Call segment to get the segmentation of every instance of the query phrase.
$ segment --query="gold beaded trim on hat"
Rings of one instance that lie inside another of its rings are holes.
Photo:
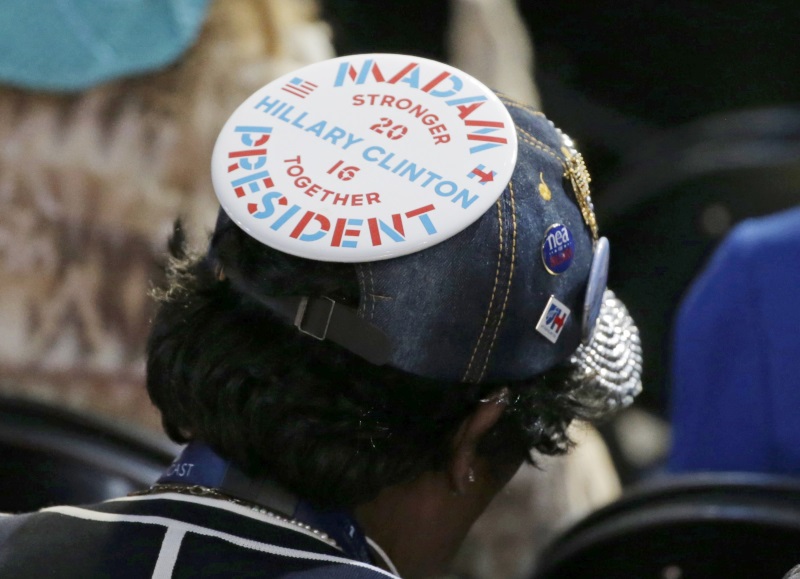
[[[562,138],[563,144],[562,151],[566,158],[566,169],[564,176],[569,178],[573,187],[578,205],[584,221],[590,229],[592,236],[595,241],[599,239],[598,227],[591,196],[590,186],[591,178],[582,156],[576,149],[572,140],[560,130],[556,129]]]
[[[567,170],[565,176],[569,177],[572,183],[580,210],[584,220],[590,229],[594,240],[597,240],[599,235],[597,223],[593,208],[589,185],[591,179],[582,156],[579,152],[567,158]]]

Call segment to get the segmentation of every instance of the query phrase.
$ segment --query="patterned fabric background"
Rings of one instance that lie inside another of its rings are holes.
[[[265,81],[308,63],[333,56],[327,27],[317,18],[313,2],[292,0],[223,0],[213,4],[199,42],[178,63],[159,73],[109,83],[77,95],[57,96],[6,88],[0,89],[0,253],[0,392],[45,400],[156,429],[160,423],[143,390],[144,346],[153,305],[147,295],[174,218],[184,216],[197,236],[211,229],[217,208],[210,184],[208,166],[214,139],[232,109]]]

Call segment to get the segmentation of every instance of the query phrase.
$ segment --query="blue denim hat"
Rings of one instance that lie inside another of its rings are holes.
[[[9,0],[0,0],[0,81],[23,88],[52,91],[72,91],[83,90],[112,79],[152,71],[166,66],[177,60],[194,42],[205,19],[209,0],[54,0],[45,2]]]
[[[589,176],[582,159],[571,141],[539,112],[499,96],[515,125],[518,148],[511,178],[494,204],[475,221],[444,241],[407,255],[353,264],[361,292],[357,309],[321,297],[281,298],[260,293],[257,282],[234,275],[234,283],[311,338],[331,340],[376,364],[385,364],[416,375],[447,382],[481,383],[529,379],[561,364],[572,364],[578,377],[593,385],[590,389],[600,406],[626,405],[640,389],[641,357],[638,332],[624,307],[606,287],[609,251],[607,239],[599,237],[589,190]],[[217,259],[215,244],[221,230],[236,226],[226,212],[221,210],[210,251],[211,259]]]
[[[504,100],[517,128],[519,143],[517,164],[510,182],[498,201],[482,218],[454,237],[429,249],[396,259],[360,264],[357,269],[364,288],[361,315],[394,339],[389,364],[416,374],[444,380],[473,382],[529,378],[569,358],[582,339],[581,315],[593,253],[593,239],[590,226],[585,223],[566,176],[568,165],[560,135],[543,115],[533,112],[513,102]],[[574,240],[572,263],[564,272],[554,276],[546,270],[541,253],[548,228],[554,224],[564,225]],[[552,295],[571,310],[557,341],[552,343],[534,329]]]

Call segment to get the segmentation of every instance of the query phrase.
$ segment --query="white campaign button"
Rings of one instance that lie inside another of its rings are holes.
[[[212,181],[222,207],[239,226],[262,243],[294,255],[324,261],[357,262],[380,260],[415,252],[445,240],[473,223],[493,205],[511,178],[517,155],[517,138],[512,118],[495,94],[480,82],[451,66],[418,57],[389,54],[345,56],[311,65],[279,78],[257,91],[236,109],[219,134],[212,158]]]

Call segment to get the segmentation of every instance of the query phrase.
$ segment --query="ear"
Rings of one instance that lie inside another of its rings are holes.
[[[475,481],[476,456],[477,448],[482,438],[496,424],[508,405],[508,390],[504,388],[495,392],[487,398],[481,401],[475,411],[463,421],[454,439],[453,446],[453,452],[448,471],[449,480],[452,491],[459,495],[464,495],[470,483]]]

